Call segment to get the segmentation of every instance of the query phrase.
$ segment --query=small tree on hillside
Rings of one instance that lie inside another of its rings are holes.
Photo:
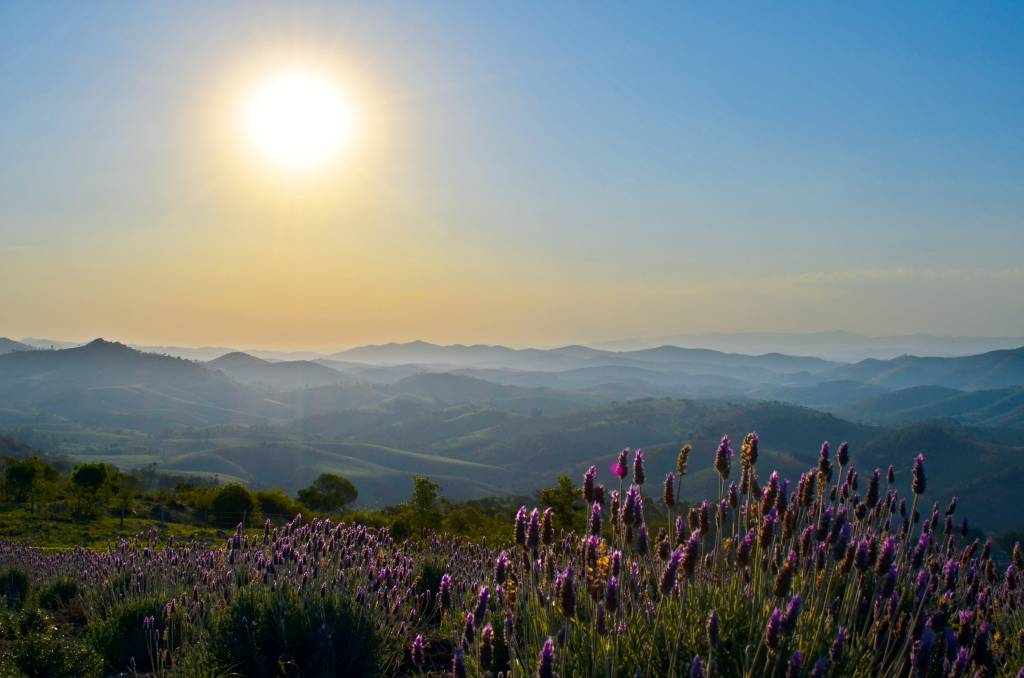
[[[211,508],[218,523],[227,525],[241,522],[245,524],[251,520],[256,512],[258,505],[256,499],[248,489],[239,483],[231,483],[217,491],[212,500]]]
[[[55,469],[36,457],[32,457],[10,462],[4,470],[5,490],[8,497],[17,502],[30,502],[32,512],[35,512],[37,502],[53,488],[59,478],[59,474]]]
[[[111,468],[102,463],[92,463],[88,464],[82,464],[74,468],[70,477],[71,488],[76,498],[76,513],[81,516],[94,516],[97,512],[112,490],[114,475]]]
[[[421,529],[428,526],[437,524],[440,519],[440,514],[438,510],[438,496],[440,485],[423,476],[415,476],[412,493],[409,504],[413,512],[417,526]]]
[[[298,498],[300,502],[312,509],[325,512],[340,512],[348,505],[356,500],[358,492],[355,486],[347,479],[337,474],[323,473],[309,486],[298,492]]]
[[[584,522],[584,511],[585,507],[580,490],[569,477],[563,475],[559,477],[557,486],[543,489],[539,492],[538,498],[540,506],[551,507],[554,511],[554,519],[556,527],[569,530],[582,529]]]

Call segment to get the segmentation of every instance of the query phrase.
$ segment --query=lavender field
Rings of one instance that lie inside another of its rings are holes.
[[[726,437],[712,456],[681,448],[675,470],[663,479],[646,478],[643,452],[624,450],[603,475],[611,486],[599,484],[598,464],[585,474],[579,491],[587,504],[586,534],[557,531],[552,509],[523,507],[510,519],[506,543],[484,543],[431,532],[399,541],[385,530],[315,518],[236,533],[223,544],[180,543],[153,533],[122,541],[112,551],[46,550],[9,542],[0,545],[6,607],[0,620],[2,675],[307,676],[790,676],[1016,676],[1024,665],[1024,620],[1020,545],[1004,558],[980,540],[968,540],[957,500],[929,497],[924,455],[902,468],[857,473],[849,447],[822,445],[818,465],[792,481],[758,468],[758,435],[746,435],[737,456]],[[686,508],[677,500],[688,470],[697,460],[714,465],[720,479],[720,495]]]

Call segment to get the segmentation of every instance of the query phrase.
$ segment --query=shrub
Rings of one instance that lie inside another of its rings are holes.
[[[54,581],[39,592],[39,604],[47,610],[54,610],[61,609],[67,606],[70,601],[78,595],[78,583],[69,577],[64,576]]]
[[[128,598],[109,607],[102,618],[89,624],[86,630],[86,636],[91,646],[103,658],[103,670],[107,673],[119,673],[127,670],[133,659],[137,670],[142,673],[151,670],[150,649],[144,623],[146,616],[162,617],[164,604],[161,598],[149,597]]]
[[[35,634],[20,639],[12,644],[9,662],[26,678],[97,678],[103,674],[103,662],[99,655],[84,643],[74,639],[61,636],[51,636]]]
[[[233,483],[222,487],[212,499],[211,507],[218,523],[222,525],[233,525],[240,522],[249,522],[254,516],[258,507],[257,501],[249,490],[241,484]]]
[[[216,665],[229,667],[237,674],[254,677],[299,676],[307,677],[348,676],[370,677],[377,674],[377,659],[380,642],[372,625],[357,619],[358,613],[352,602],[335,593],[323,595],[285,591],[270,592],[241,589],[230,604],[216,616],[211,625],[207,649]]]
[[[5,601],[8,606],[14,609],[20,609],[29,591],[30,586],[27,574],[23,571],[16,568],[9,568],[0,578],[0,595]]]
[[[281,490],[277,489],[261,490],[255,493],[255,497],[259,505],[259,510],[264,517],[280,521],[284,519],[290,520],[301,511],[301,507]]]

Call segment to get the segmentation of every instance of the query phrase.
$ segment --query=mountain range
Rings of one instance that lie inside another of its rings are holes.
[[[867,465],[905,464],[918,450],[937,457],[935,492],[972,491],[986,478],[1000,488],[1012,479],[1005,471],[1019,466],[1024,442],[1024,349],[999,350],[967,357],[903,357],[847,363],[773,353],[753,355],[666,346],[615,352],[574,345],[551,350],[480,346],[439,346],[422,342],[361,347],[314,360],[271,360],[232,350],[206,362],[137,350],[123,344],[98,339],[82,346],[53,350],[19,349],[0,355],[0,432],[54,453],[133,466],[149,464],[177,472],[208,474],[295,490],[326,469],[352,477],[366,503],[399,501],[407,494],[412,474],[435,476],[452,498],[534,490],[560,473],[574,475],[623,446],[646,446],[652,470],[668,470],[682,441],[693,441],[702,454],[710,454],[723,432],[738,436],[755,427],[763,435],[765,466],[793,476],[812,464],[822,439],[849,440]],[[687,481],[695,496],[716,485],[709,466],[698,464]],[[992,529],[1012,527],[1016,514],[1007,508],[983,518]]]

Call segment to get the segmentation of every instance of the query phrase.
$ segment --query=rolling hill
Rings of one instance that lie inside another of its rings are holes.
[[[222,371],[236,381],[248,385],[276,391],[292,391],[341,383],[347,380],[340,372],[315,362],[301,360],[277,362],[272,362],[241,352],[232,352],[205,363],[211,368]]]
[[[903,356],[889,360],[868,359],[855,364],[838,367],[827,373],[830,379],[844,379],[896,389],[917,386],[943,386],[949,388],[967,390],[994,389],[1024,386],[1024,347],[1019,348],[993,351],[976,355],[959,357],[929,357]]]

